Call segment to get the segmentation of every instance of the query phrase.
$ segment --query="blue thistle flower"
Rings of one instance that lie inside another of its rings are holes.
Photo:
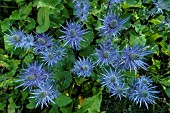
[[[48,83],[46,84],[40,84],[37,89],[32,90],[31,93],[33,96],[29,97],[35,99],[36,103],[37,102],[36,106],[37,108],[40,104],[41,106],[41,110],[45,104],[48,108],[48,104],[52,103],[56,104],[55,103],[53,100],[58,97],[59,93],[58,90],[54,89],[53,86],[52,86]]]
[[[155,13],[157,14],[162,13],[163,15],[163,10],[168,10],[170,8],[169,4],[170,6],[170,2],[166,0],[152,0],[154,3],[157,10]]]
[[[109,0],[110,3],[118,4],[124,0]]]
[[[34,51],[38,53],[42,51],[46,48],[50,47],[54,45],[53,40],[51,36],[48,36],[48,34],[43,33],[41,34],[36,34],[35,38]]]
[[[67,27],[62,26],[65,31],[60,31],[62,32],[66,35],[60,37],[61,39],[66,41],[65,45],[67,45],[67,44],[71,46],[73,49],[78,50],[82,47],[80,47],[80,42],[83,41],[85,41],[82,36],[82,35],[86,33],[85,30],[82,29],[83,26],[77,22],[69,22],[71,23],[66,22]]]
[[[141,78],[137,78],[136,85],[140,85],[138,86],[143,85],[148,85],[148,86],[152,84],[153,81],[148,77],[145,75],[144,74]]]
[[[109,45],[104,43],[99,45],[99,49],[96,49],[96,53],[94,55],[98,57],[98,59],[96,63],[98,66],[100,63],[100,66],[107,65],[113,65],[114,59],[115,61],[116,52],[111,45]]]
[[[104,16],[104,19],[100,19],[103,21],[103,27],[102,25],[99,29],[101,33],[100,32],[100,36],[105,36],[113,38],[111,37],[117,37],[117,34],[120,34],[120,30],[122,29],[126,29],[125,28],[123,25],[126,21],[127,23],[128,18],[124,19],[122,19],[118,16],[120,16],[119,14],[117,15],[115,11],[114,14],[111,12]]]
[[[16,30],[12,29],[14,30],[10,30],[10,34],[8,35],[7,33],[6,36],[7,34],[6,41],[9,45],[14,45],[15,46],[14,49],[18,48],[22,48],[23,46],[23,39],[25,36],[25,34],[20,30]]]
[[[123,61],[120,63],[122,64],[124,69],[129,70],[130,68],[130,73],[133,69],[134,70],[136,74],[137,72],[137,68],[141,68],[145,70],[147,70],[146,66],[148,66],[148,64],[147,64],[142,60],[145,60],[144,56],[145,56],[151,53],[151,51],[144,50],[147,48],[142,46],[143,45],[137,46],[139,45],[135,45],[132,47],[128,46],[124,48],[123,54],[122,59],[123,57]]]
[[[53,66],[57,64],[57,62],[62,60],[65,55],[65,51],[64,53],[65,49],[61,48],[63,47],[57,46],[55,47],[53,47],[47,48],[43,51],[39,53],[43,56],[40,58],[44,59],[41,61],[43,61],[49,66]]]
[[[17,80],[17,82],[21,82],[23,83],[16,88],[23,86],[24,88],[25,86],[24,90],[28,88],[32,89],[32,87],[38,86],[38,85],[47,81],[50,75],[50,74],[45,71],[42,67],[42,64],[39,65],[37,62],[34,62],[32,65],[28,64],[27,63],[27,68],[23,69],[22,76],[21,75],[19,80]]]
[[[86,20],[89,12],[90,7],[90,3],[86,0],[77,0],[75,3],[74,9],[76,14],[76,18],[77,16],[81,21]]]
[[[109,89],[114,85],[121,83],[123,80],[122,76],[123,76],[125,75],[121,75],[120,71],[115,70],[117,69],[113,70],[112,71],[111,67],[109,71],[105,69],[105,73],[101,74],[103,75],[101,79],[101,83],[102,85],[107,87]]]
[[[111,86],[109,91],[111,94],[111,96],[115,96],[115,94],[118,98],[119,96],[120,101],[122,97],[126,97],[127,95],[128,88],[125,86],[125,83],[118,83],[120,84],[116,84]]]
[[[74,67],[71,71],[75,74],[79,76],[78,77],[82,76],[85,77],[89,77],[92,73],[94,67],[93,63],[91,59],[85,58],[83,56],[83,59],[79,58],[80,59],[76,61]]]
[[[136,102],[137,105],[139,103],[140,108],[143,102],[144,103],[148,110],[148,104],[153,104],[155,103],[154,99],[159,98],[155,96],[156,93],[160,93],[158,91],[154,91],[156,87],[155,86],[151,86],[150,84],[150,86],[146,85],[136,85],[134,89],[131,89],[131,94],[130,92],[129,98],[130,100]]]
[[[23,38],[23,43],[22,43],[24,48],[27,50],[28,50],[32,47],[34,46],[34,37],[30,35],[26,34]]]

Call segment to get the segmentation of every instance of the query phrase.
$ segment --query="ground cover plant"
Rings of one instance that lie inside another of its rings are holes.
[[[170,112],[170,38],[170,0],[4,0],[0,2],[0,94],[0,112],[5,113],[38,113],[107,113],[166,113]]]

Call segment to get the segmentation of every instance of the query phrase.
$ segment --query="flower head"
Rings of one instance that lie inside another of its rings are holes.
[[[91,59],[85,58],[83,56],[83,59],[79,58],[80,59],[76,61],[74,67],[71,71],[75,74],[79,76],[78,77],[82,76],[85,77],[89,77],[91,74],[94,67],[93,63]]]
[[[155,13],[158,14],[158,13],[162,13],[163,15],[163,10],[168,10],[170,8],[169,4],[170,6],[170,2],[166,0],[152,0],[154,3],[157,10]]]
[[[115,96],[115,94],[118,98],[119,96],[120,101],[122,97],[126,97],[127,95],[127,91],[128,89],[125,85],[125,83],[118,83],[120,84],[116,84],[111,86],[109,91],[111,94],[111,96]]]
[[[109,0],[110,3],[114,3],[117,4],[123,1],[124,0]]]
[[[136,85],[140,85],[138,86],[143,85],[148,85],[148,86],[152,84],[153,81],[148,77],[145,75],[144,74],[141,78],[137,78]]]
[[[86,0],[78,0],[75,2],[75,6],[74,7],[76,15],[81,21],[86,20],[87,17],[89,12],[90,7],[90,3]]]
[[[23,75],[19,77],[21,78],[16,82],[22,82],[22,84],[17,87],[23,86],[25,87],[24,90],[27,88],[33,89],[31,88],[37,86],[38,86],[38,85],[47,81],[50,75],[50,74],[45,71],[42,67],[42,64],[39,65],[37,62],[34,62],[34,63],[30,65],[29,63],[27,66],[28,67],[22,70],[24,71],[20,74]]]
[[[153,91],[155,90],[155,86],[151,86],[150,84],[150,86],[146,85],[136,85],[134,90],[131,90],[131,94],[129,95],[129,99],[132,101],[136,102],[137,105],[139,103],[140,108],[143,102],[147,108],[148,110],[148,104],[154,104],[155,102],[154,100],[157,98],[159,98],[155,96],[156,93],[160,93],[157,91]]]
[[[39,104],[40,106],[41,104],[41,108],[42,110],[44,104],[45,105],[48,107],[48,104],[52,103],[51,102],[55,104],[55,102],[53,101],[59,94],[59,93],[56,89],[52,88],[54,87],[52,86],[48,83],[46,84],[40,84],[37,89],[32,90],[31,93],[32,95],[34,95],[29,98],[34,98],[37,103],[36,106],[37,108]]]
[[[103,75],[101,79],[101,85],[102,83],[104,87],[105,86],[109,89],[114,85],[120,84],[123,80],[122,76],[124,75],[121,75],[120,71],[114,70],[112,70],[111,67],[109,71],[105,69],[105,73],[101,74]]]
[[[68,23],[68,22],[66,23],[67,27],[62,26],[64,30],[65,31],[60,31],[62,32],[66,35],[60,37],[61,39],[66,41],[65,45],[67,45],[67,44],[73,48],[73,49],[78,50],[81,48],[80,43],[81,41],[85,41],[82,36],[82,35],[86,33],[85,30],[82,29],[83,26],[77,22],[72,22]]]
[[[117,37],[117,34],[120,34],[120,30],[126,28],[122,25],[128,20],[128,18],[124,19],[122,19],[119,17],[119,13],[118,16],[115,11],[114,14],[111,12],[104,16],[104,19],[102,19],[103,23],[103,24],[104,25],[99,28],[101,33],[100,35],[102,36],[113,37]]]
[[[97,62],[96,62],[98,66],[100,63],[100,66],[107,65],[113,65],[114,59],[115,61],[116,52],[113,47],[105,43],[99,45],[99,49],[96,49],[96,53],[95,54],[98,58]]]
[[[48,36],[48,34],[43,33],[41,34],[36,34],[34,47],[34,51],[38,53],[42,51],[46,48],[50,47],[54,45],[53,40],[51,36]]]
[[[22,45],[23,43],[23,48],[25,48],[27,50],[34,46],[34,37],[30,35],[26,34],[23,38],[23,41]]]
[[[9,45],[14,45],[15,46],[14,49],[19,48],[19,47],[22,48],[23,46],[23,39],[25,36],[25,34],[20,30],[13,30],[15,29],[11,30],[9,36],[7,33],[7,37],[6,42],[8,42]]]
[[[39,53],[43,56],[40,58],[44,59],[41,61],[43,61],[49,66],[53,66],[57,64],[57,62],[62,60],[65,55],[65,51],[64,53],[65,49],[61,48],[63,47],[57,46],[55,47],[53,47],[47,48],[43,51]]]
[[[145,70],[147,70],[146,66],[148,66],[148,64],[147,64],[142,60],[145,60],[144,56],[145,56],[151,53],[151,51],[144,50],[147,48],[144,48],[141,44],[140,46],[136,45],[135,45],[132,47],[128,46],[124,48],[123,55],[123,60],[121,64],[122,64],[124,69],[129,70],[130,68],[130,71],[134,70],[136,74],[137,72],[137,68],[139,68],[139,67]]]

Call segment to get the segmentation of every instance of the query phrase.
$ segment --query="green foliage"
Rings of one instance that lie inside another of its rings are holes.
[[[149,105],[151,109],[149,113],[166,113],[170,107],[170,60],[170,28],[165,24],[167,16],[170,14],[170,10],[163,10],[163,13],[155,14],[151,14],[151,10],[155,6],[151,0],[123,0],[123,2],[119,4],[108,4],[108,0],[88,0],[91,6],[87,20],[82,22],[77,18],[75,16],[76,14],[73,1],[77,0],[5,0],[1,2],[0,9],[0,112],[5,113],[26,112],[59,113],[105,113],[110,112],[117,113],[121,112],[126,113],[133,113],[137,112],[142,113],[148,112],[148,110],[144,108],[139,108],[134,104],[123,98],[122,102],[108,94],[102,93],[108,91],[102,88],[100,82],[101,74],[104,70],[96,66],[94,69],[91,77],[87,78],[78,77],[71,72],[72,69],[75,62],[78,57],[91,57],[96,60],[93,54],[98,44],[105,40],[105,37],[99,36],[99,29],[102,25],[102,20],[109,10],[109,6],[115,13],[120,13],[122,18],[129,18],[125,25],[126,28],[120,32],[118,38],[113,39],[112,43],[122,50],[127,45],[142,44],[148,46],[148,50],[152,50],[152,54],[147,57],[146,62],[150,65],[146,72],[140,70],[136,76],[134,72],[124,72],[126,81],[129,85],[134,78],[135,78],[145,74],[149,76],[153,79],[154,84],[158,86],[156,89],[160,91],[159,98],[154,105]],[[35,61],[40,61],[42,60],[39,55],[34,52],[32,48],[29,50],[25,50],[20,48],[14,49],[14,45],[9,45],[6,34],[9,34],[11,29],[20,29],[29,34],[34,36],[36,31],[38,34],[44,32],[49,34],[56,42],[58,41],[62,42],[59,37],[63,35],[61,31],[61,25],[65,25],[66,20],[69,21],[79,21],[87,31],[87,33],[83,35],[84,42],[81,42],[81,50],[77,51],[67,48],[65,53],[67,53],[62,61],[57,63],[57,65],[52,68],[45,67],[48,71],[52,71],[52,75],[51,79],[54,87],[59,90],[60,95],[54,100],[55,104],[50,104],[48,108],[41,109],[40,106],[36,108],[36,104],[35,100],[30,98],[30,91],[22,88],[15,89],[21,84],[15,81],[17,81],[22,68]],[[105,69],[110,68],[106,66]],[[165,101],[161,100],[165,98]]]

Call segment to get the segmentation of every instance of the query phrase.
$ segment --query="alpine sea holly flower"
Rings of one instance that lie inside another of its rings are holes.
[[[6,36],[7,34],[6,41],[9,45],[14,45],[15,46],[14,49],[19,48],[19,47],[22,48],[23,46],[23,37],[25,37],[25,34],[20,30],[16,30],[12,29],[14,30],[10,30],[10,34],[8,35],[7,33]]]
[[[111,67],[109,71],[105,69],[105,73],[102,73],[102,75],[103,75],[101,79],[101,83],[102,85],[107,87],[109,90],[113,85],[120,84],[123,80],[122,76],[123,76],[125,75],[121,75],[120,71],[115,70],[117,69],[113,70],[112,71]]]
[[[80,57],[79,60],[76,61],[74,66],[72,70],[71,70],[74,74],[78,75],[78,77],[82,76],[85,77],[89,77],[92,73],[94,67],[93,63],[91,59],[85,58],[83,56],[82,60]]]
[[[58,90],[54,89],[53,86],[52,86],[47,82],[48,83],[44,84],[45,83],[38,85],[38,88],[31,91],[31,94],[34,96],[29,97],[35,99],[36,103],[37,102],[36,106],[37,108],[40,104],[41,105],[41,109],[43,109],[43,107],[45,104],[48,108],[48,104],[52,103],[56,104],[55,103],[53,100],[58,97],[59,93]]]
[[[115,11],[114,14],[111,12],[104,16],[104,19],[102,19],[103,23],[103,27],[102,25],[99,29],[101,33],[100,34],[101,36],[105,36],[113,38],[111,37],[117,37],[117,34],[120,34],[120,30],[122,29],[126,29],[125,28],[123,25],[126,21],[127,23],[128,18],[124,19],[122,19],[118,16],[120,16],[119,14],[117,15]]]
[[[42,51],[46,48],[50,47],[54,45],[53,40],[51,36],[48,36],[48,34],[43,33],[41,34],[36,34],[35,39],[34,47],[34,51],[38,53]]]
[[[74,10],[75,8],[76,17],[78,17],[81,21],[86,20],[87,17],[89,12],[90,7],[90,3],[86,0],[77,0],[75,3]]]
[[[40,53],[42,55],[41,59],[42,57],[42,61],[43,61],[49,66],[53,66],[57,64],[57,62],[62,60],[65,55],[65,52],[64,51],[66,50],[61,47],[57,46],[55,47],[46,48],[43,52],[42,50]]]
[[[42,83],[46,82],[50,76],[51,75],[42,68],[42,64],[37,64],[39,63],[35,62],[34,63],[30,65],[29,63],[27,66],[27,68],[23,69],[23,73],[22,71],[19,81],[18,79],[17,82],[22,82],[22,84],[17,87],[20,87],[22,86],[25,87],[24,90],[28,88],[32,89],[32,87],[35,87]]]
[[[34,37],[30,35],[26,34],[23,38],[23,41],[22,45],[23,43],[23,48],[27,49],[27,50],[34,46]]]
[[[124,0],[109,0],[110,3],[114,3],[117,4],[123,1]]]
[[[148,85],[148,86],[152,84],[153,81],[148,77],[145,75],[144,74],[141,78],[137,78],[136,81],[136,85],[140,85],[138,86],[143,85]]]
[[[109,91],[111,94],[111,96],[115,96],[119,97],[120,101],[122,97],[126,97],[127,95],[127,91],[128,89],[125,85],[125,83],[118,83],[120,84],[116,84],[111,86]]]
[[[139,103],[140,108],[143,102],[147,108],[148,110],[148,104],[154,104],[155,102],[154,100],[159,97],[154,96],[156,95],[154,94],[159,93],[159,91],[154,91],[156,87],[155,86],[151,86],[150,84],[150,86],[146,85],[136,85],[134,89],[131,89],[131,91],[129,97],[130,100],[136,102],[137,105]]]
[[[163,14],[163,10],[168,10],[170,8],[169,4],[170,6],[170,2],[167,0],[151,0],[154,2],[156,9],[157,9],[156,14],[161,13]]]
[[[151,53],[151,51],[146,50],[145,51],[146,47],[144,47],[141,45],[139,45],[139,46],[135,44],[133,47],[127,46],[124,48],[123,55],[122,57],[123,61],[122,60],[121,65],[123,65],[123,67],[125,70],[129,70],[130,68],[130,73],[133,69],[135,72],[136,73],[137,73],[137,69],[140,68],[145,69],[143,70],[147,70],[146,66],[148,66],[148,64],[147,64],[142,60],[145,60],[144,56],[145,56]]]
[[[113,63],[115,59],[116,52],[113,47],[104,43],[105,44],[100,44],[99,47],[99,49],[96,49],[96,53],[94,55],[98,57],[98,59],[96,63],[98,66],[100,63],[100,66],[107,65],[113,65]]]
[[[86,33],[85,30],[82,29],[83,26],[77,22],[69,22],[71,23],[66,22],[67,27],[62,26],[64,30],[65,31],[60,31],[62,32],[66,35],[60,37],[61,39],[66,41],[65,45],[67,45],[67,44],[71,46],[72,48],[76,50],[80,50],[81,46],[80,43],[81,41],[85,41],[82,36],[82,35]]]

